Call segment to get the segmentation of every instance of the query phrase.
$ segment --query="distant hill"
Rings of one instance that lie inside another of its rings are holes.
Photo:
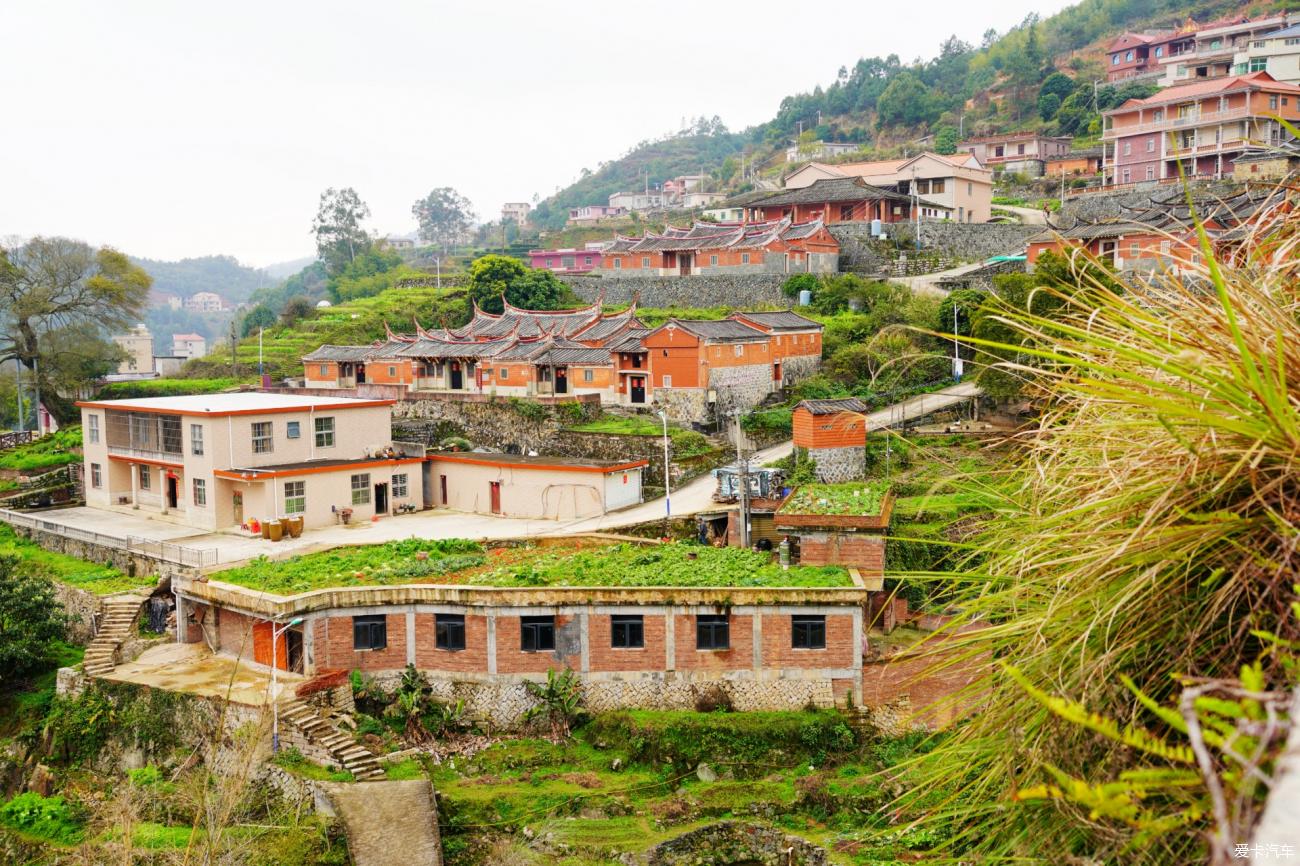
[[[952,152],[960,132],[965,135],[1031,130],[1075,136],[1081,145],[1095,143],[1099,125],[1095,106],[1103,109],[1137,93],[1103,86],[1094,97],[1092,81],[1105,79],[1102,45],[1125,30],[1174,29],[1190,19],[1203,23],[1238,13],[1257,17],[1283,6],[1278,2],[1232,2],[1228,0],[1085,0],[1043,20],[1034,15],[1002,35],[990,29],[977,47],[950,36],[932,59],[905,64],[896,56],[864,58],[841,68],[829,84],[783,98],[772,120],[733,134],[716,119],[664,140],[642,143],[539,203],[532,220],[544,230],[562,226],[569,207],[604,203],[613,191],[642,188],[647,168],[651,185],[684,173],[709,172],[724,191],[740,192],[752,187],[758,179],[777,180],[785,167],[784,149],[800,140],[848,141],[865,145],[856,158],[888,158],[924,149]],[[1053,92],[1053,97],[1040,105],[1040,91]],[[736,163],[744,153],[745,174]]]
[[[242,265],[232,256],[215,255],[174,261],[162,261],[131,257],[132,261],[150,274],[154,280],[152,290],[155,296],[174,295],[182,299],[202,291],[214,292],[233,304],[243,302],[257,289],[274,283],[275,279],[264,271]]]
[[[281,280],[299,272],[317,261],[315,255],[264,266],[261,270],[268,276],[276,281]]]

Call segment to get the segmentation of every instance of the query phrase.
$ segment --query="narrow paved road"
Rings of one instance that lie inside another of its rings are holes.
[[[1041,208],[1032,208],[999,204],[994,204],[992,209],[1007,211],[1019,217],[1022,224],[1046,226],[1047,220],[1043,211]]]
[[[979,388],[972,382],[964,382],[938,391],[917,396],[870,413],[867,417],[868,430],[881,430],[953,406],[968,400],[979,393]],[[559,525],[545,535],[565,535],[606,530],[654,520],[663,517],[667,511],[663,497],[633,507],[594,518]],[[715,509],[719,506],[711,498],[717,484],[710,473],[696,478],[680,489],[671,492],[672,515],[682,516]],[[794,443],[787,441],[754,453],[753,465],[761,465],[790,456]]]
[[[346,829],[349,851],[354,866],[441,866],[442,862],[438,825],[431,785],[427,780],[328,784],[324,786]]]

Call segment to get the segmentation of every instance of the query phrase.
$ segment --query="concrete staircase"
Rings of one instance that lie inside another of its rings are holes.
[[[83,669],[87,676],[97,677],[112,672],[116,665],[116,653],[128,635],[144,603],[143,599],[136,597],[128,597],[107,600],[103,605],[103,617],[96,635],[84,652]]]
[[[385,774],[373,754],[358,745],[353,738],[319,715],[313,708],[296,700],[282,706],[280,710],[280,720],[298,729],[307,739],[328,751],[342,768],[350,772],[357,781],[371,781],[385,779]]]

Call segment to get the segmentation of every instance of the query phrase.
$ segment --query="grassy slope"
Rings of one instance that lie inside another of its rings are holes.
[[[32,442],[0,453],[0,469],[9,469],[27,472],[47,471],[80,460],[81,431],[79,425],[63,429]]]
[[[0,555],[16,556],[35,571],[51,579],[97,594],[107,594],[152,585],[156,582],[152,576],[146,575],[131,577],[110,567],[96,564],[62,554],[47,551],[15,534],[12,528],[7,525],[0,525]]]
[[[273,377],[303,375],[302,356],[325,344],[363,345],[385,337],[385,321],[396,331],[410,333],[413,329],[413,318],[417,317],[423,327],[437,327],[444,323],[454,326],[462,324],[466,315],[463,289],[451,288],[414,287],[390,289],[372,297],[358,299],[315,311],[311,317],[288,327],[278,325],[266,330],[261,344],[266,372]],[[231,375],[229,345],[215,347],[209,356],[187,363],[185,376],[196,378],[225,378]],[[240,341],[237,350],[238,378],[248,380],[255,378],[258,366],[258,337],[254,335]]]

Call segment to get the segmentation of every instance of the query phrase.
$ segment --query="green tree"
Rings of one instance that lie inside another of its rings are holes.
[[[105,335],[125,329],[140,317],[151,285],[151,277],[122,254],[110,248],[94,249],[82,242],[60,237],[37,237],[10,249],[0,248],[0,362],[14,360],[32,373],[41,387],[42,399],[59,423],[69,423],[79,415],[75,407],[58,393],[60,385],[82,382],[109,371],[122,353]]]
[[[1040,117],[1045,121],[1052,120],[1057,114],[1061,106],[1061,100],[1059,96],[1054,93],[1046,93],[1040,93],[1037,103],[1037,106]]]
[[[51,657],[50,643],[65,636],[65,619],[51,582],[25,568],[16,556],[0,556],[0,683],[8,686],[40,670],[49,664]]]
[[[372,242],[362,226],[363,221],[370,217],[370,210],[353,188],[348,187],[340,189],[328,188],[321,195],[317,214],[313,222],[312,231],[316,239],[318,259],[325,264],[328,275],[332,276],[341,272],[360,255],[370,249]]]
[[[904,71],[896,75],[885,88],[878,101],[877,108],[881,123],[887,125],[914,125],[931,121],[937,115],[931,91],[923,81],[910,71]]]
[[[245,315],[240,326],[240,333],[242,337],[248,337],[257,334],[261,329],[273,327],[277,321],[277,317],[274,311],[267,305],[259,304]]]
[[[450,186],[433,189],[427,196],[413,203],[412,212],[418,223],[420,237],[427,242],[440,246],[450,246],[459,243],[472,226],[476,218],[471,202]]]
[[[503,295],[513,306],[529,309],[557,309],[571,298],[567,287],[549,271],[529,268],[517,259],[499,255],[486,255],[472,262],[468,270],[466,285],[470,297],[484,312],[499,313],[504,309],[501,299]]]
[[[1086,131],[1092,118],[1096,116],[1092,107],[1092,94],[1090,90],[1080,89],[1067,96],[1061,104],[1055,114],[1058,133],[1065,135],[1079,135]]]
[[[942,155],[948,155],[955,154],[957,150],[958,136],[957,130],[950,126],[945,126],[940,129],[936,135],[935,140],[935,152]]]
[[[1062,102],[1074,92],[1077,86],[1074,79],[1058,71],[1050,74],[1044,79],[1040,89],[1040,94],[1055,94]]]
[[[288,299],[280,312],[279,321],[283,326],[291,326],[310,315],[314,310],[314,304],[306,297],[302,295],[297,295]]]
[[[389,287],[388,281],[371,279],[389,272],[403,265],[403,260],[397,252],[383,248],[371,247],[359,255],[328,281],[327,289],[331,300],[335,303],[355,298],[372,296]]]

